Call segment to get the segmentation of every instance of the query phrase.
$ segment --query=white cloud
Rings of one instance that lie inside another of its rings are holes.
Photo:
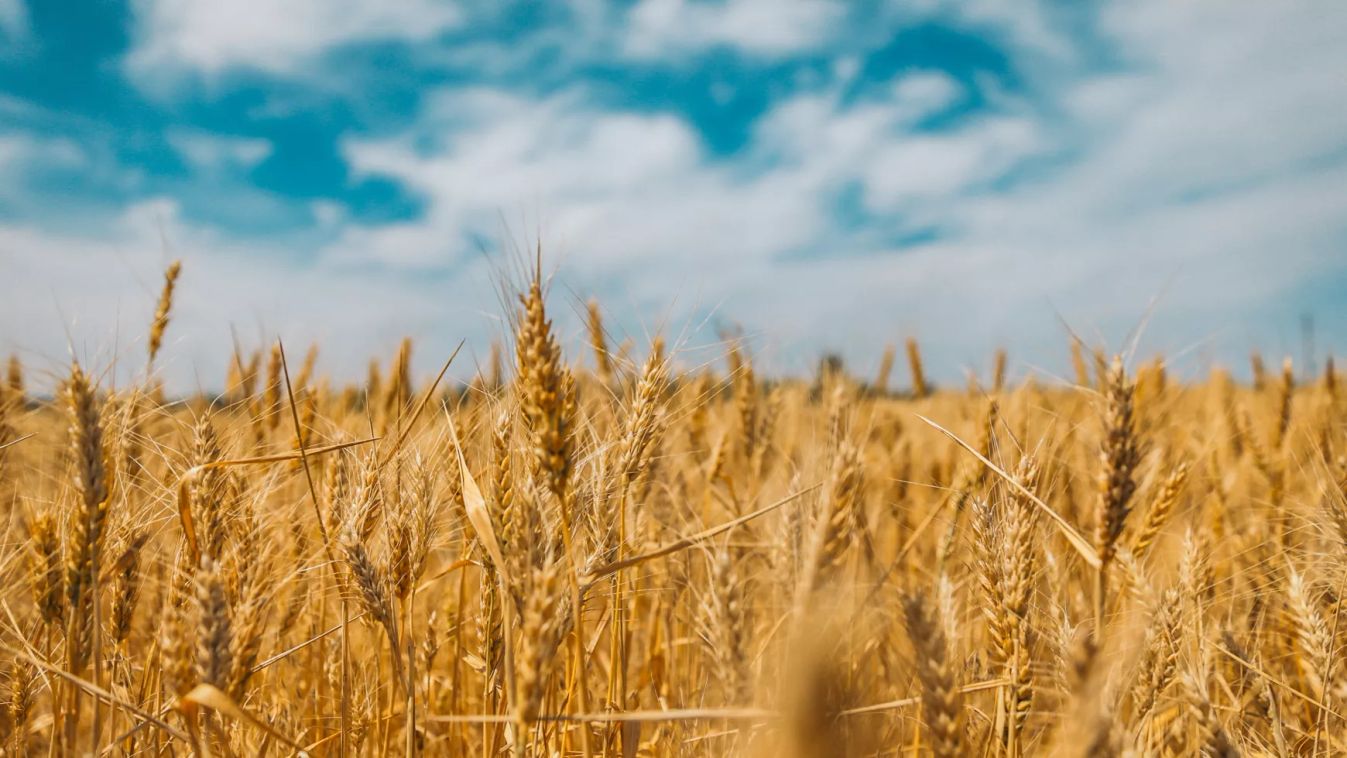
[[[212,171],[234,168],[248,169],[257,165],[272,153],[272,144],[266,139],[229,137],[201,131],[181,129],[170,129],[166,137],[177,152],[197,168]]]
[[[931,0],[929,11],[932,15],[952,17],[960,26],[970,26],[977,30],[990,32],[1004,39],[1022,55],[1027,52],[1059,60],[1075,58],[1078,44],[1068,37],[1058,20],[1063,9],[1049,0],[959,0],[952,2],[945,0]]]
[[[41,165],[56,164],[65,167],[81,165],[84,161],[85,155],[73,141],[62,138],[49,138],[26,134],[0,134],[0,167],[7,174]]]
[[[900,107],[910,109],[915,117],[924,116],[940,111],[953,103],[960,93],[961,85],[951,77],[943,73],[931,72],[919,72],[899,78],[893,85],[892,91],[893,98]]]
[[[89,158],[76,143],[68,139],[17,133],[6,134],[0,133],[0,173],[7,177],[7,181],[0,183],[0,203],[18,205],[27,201],[27,180],[34,174],[41,171],[62,170],[85,170],[89,168]]]
[[[389,226],[353,227],[327,253],[339,259],[422,266],[470,252],[474,243],[464,233],[496,237],[506,225],[536,216],[546,237],[567,248],[574,266],[684,268],[693,262],[766,261],[778,255],[848,240],[831,226],[827,197],[853,181],[863,185],[867,205],[877,213],[916,212],[923,205],[948,200],[1002,175],[1015,161],[1040,149],[1034,125],[1018,118],[978,119],[953,134],[923,135],[909,131],[917,120],[948,103],[954,85],[943,77],[919,74],[896,84],[890,100],[843,107],[835,93],[797,96],[766,115],[755,131],[749,160],[757,169],[711,163],[690,126],[676,117],[597,110],[576,92],[538,101],[494,90],[454,88],[439,92],[419,128],[399,138],[349,142],[345,153],[355,172],[391,177],[429,198],[428,218]],[[454,135],[428,151],[427,139],[446,132]]]
[[[469,89],[440,92],[418,134],[386,141],[349,143],[345,152],[355,172],[391,176],[433,199],[429,217],[424,221],[370,229],[355,229],[329,253],[345,258],[373,256],[384,262],[424,263],[465,252],[464,231],[496,237],[502,216],[510,223],[521,216],[542,216],[550,235],[582,237],[588,255],[618,260],[643,253],[621,232],[622,215],[640,216],[656,231],[665,217],[687,213],[682,224],[695,224],[692,204],[710,213],[704,192],[713,191],[722,201],[730,201],[721,179],[702,172],[699,142],[686,124],[670,116],[596,112],[569,95],[538,102],[492,90]],[[448,120],[459,130],[444,150],[426,156],[417,144],[422,133],[439,134]]]
[[[730,0],[714,3],[701,0],[642,0],[627,13],[623,51],[636,58],[662,58],[675,54],[699,51],[714,46],[731,46],[756,55],[776,56],[815,49],[832,40],[845,13],[845,5],[831,0],[793,0],[786,2],[771,0]]]
[[[5,39],[11,42],[25,37],[28,32],[28,23],[27,10],[23,0],[0,0],[0,39]]]
[[[764,117],[757,132],[757,145],[761,150],[783,158],[782,167],[763,179],[772,183],[788,170],[807,184],[801,188],[816,194],[854,181],[862,185],[866,207],[876,213],[910,212],[939,202],[947,209],[951,201],[987,182],[1002,177],[1018,163],[1045,150],[1042,126],[1026,116],[973,117],[949,131],[927,132],[915,128],[916,122],[951,103],[957,86],[944,75],[916,74],[898,79],[885,101],[843,106],[832,93],[801,95],[786,101]]]
[[[1081,116],[1084,125],[1109,138],[1092,162],[1114,161],[1106,169],[1118,176],[1117,189],[1132,196],[1182,194],[1213,185],[1255,182],[1317,164],[1326,154],[1344,149],[1343,125],[1347,124],[1347,101],[1340,71],[1347,59],[1337,41],[1347,36],[1347,14],[1323,12],[1329,6],[1315,2],[1289,2],[1276,6],[1244,1],[1232,3],[1199,2],[1172,7],[1166,3],[1111,6],[1104,29],[1126,50],[1143,59],[1142,71],[1126,89],[1110,85]]]
[[[424,41],[458,25],[462,15],[454,4],[432,0],[402,0],[393,3],[376,0],[239,0],[223,3],[206,0],[137,0],[134,4],[136,45],[127,60],[131,70],[144,79],[153,81],[183,71],[196,72],[209,76],[236,67],[288,74],[334,47],[363,40]]]
[[[945,204],[944,213],[950,211],[948,204],[957,203],[962,195],[981,184],[1008,174],[1016,165],[1042,149],[1038,125],[1022,118],[996,118],[980,121],[971,128],[948,133],[904,137],[891,140],[871,153],[865,167],[859,170],[867,189],[866,200],[872,211],[879,212],[900,208],[906,203]]]

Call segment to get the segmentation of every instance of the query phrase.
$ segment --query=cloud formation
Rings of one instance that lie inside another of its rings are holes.
[[[0,37],[8,42],[12,42],[24,36],[27,30],[27,12],[22,0],[0,0]]]
[[[455,26],[462,16],[453,4],[422,0],[383,2],[376,0],[288,0],[284,3],[261,0],[221,3],[204,0],[135,0],[133,17],[136,45],[125,62],[140,77],[153,78],[175,68],[210,76],[235,68],[290,74],[336,47],[360,41],[383,40],[423,41]]]
[[[717,5],[693,0],[641,0],[627,14],[625,27],[622,31],[624,53],[635,57],[664,59],[670,56],[699,52],[718,45],[729,45],[755,55],[771,57],[815,51],[839,30],[839,23],[845,16],[845,5],[834,0],[801,0],[789,3],[779,3],[768,0],[731,0]]]
[[[917,333],[937,376],[950,381],[1006,344],[1021,371],[1063,372],[1066,324],[1118,348],[1144,320],[1143,351],[1170,350],[1187,369],[1238,358],[1251,347],[1295,352],[1300,314],[1313,312],[1331,348],[1347,337],[1347,313],[1329,293],[1347,281],[1347,106],[1340,77],[1347,15],[1317,3],[1109,3],[1089,12],[1031,3],[1012,15],[1002,3],[919,4],[897,15],[829,2],[645,0],[623,10],[580,2],[570,13],[404,4],[397,9],[351,0],[339,15],[306,3],[272,6],[241,27],[194,3],[137,2],[131,46],[120,55],[131,83],[213,76],[214,90],[165,95],[203,112],[202,123],[166,125],[163,143],[182,163],[171,183],[124,157],[121,166],[150,172],[140,195],[72,229],[15,213],[0,215],[0,256],[20,264],[1,319],[45,324],[16,345],[59,358],[64,332],[109,334],[97,313],[127,312],[115,333],[139,334],[135,314],[152,306],[155,271],[171,253],[188,257],[174,381],[219,384],[229,327],[298,341],[338,335],[324,363],[348,378],[403,332],[423,339],[430,354],[467,336],[479,356],[499,327],[499,277],[511,258],[483,252],[542,242],[559,267],[556,291],[563,322],[578,337],[577,301],[596,294],[618,327],[640,340],[659,327],[684,335],[691,363],[719,325],[740,324],[776,368],[804,372],[825,348],[868,367],[886,342]],[[20,131],[0,135],[0,166],[47,166],[73,144]],[[273,103],[301,103],[284,115],[220,116],[219,102]],[[4,205],[43,180],[39,169],[0,192]],[[206,183],[234,213],[202,211]],[[243,221],[275,205],[264,236]],[[322,129],[295,135],[310,112]],[[318,172],[331,178],[317,190],[302,180]]]

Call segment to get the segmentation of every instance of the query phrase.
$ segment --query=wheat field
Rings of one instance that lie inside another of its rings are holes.
[[[96,367],[72,363],[45,394],[24,387],[33,372],[13,358],[0,400],[0,496],[7,507],[0,599],[3,745],[7,755],[201,755],[708,756],[1347,755],[1344,583],[1347,576],[1347,451],[1338,376],[1266,370],[1256,355],[1250,386],[1217,369],[1201,382],[1177,382],[1159,360],[1143,363],[1069,340],[1073,380],[1007,383],[1005,352],[979,384],[934,388],[923,375],[918,342],[906,343],[906,377],[889,348],[877,376],[855,376],[826,361],[815,377],[764,377],[744,344],[730,339],[715,362],[691,364],[659,339],[627,349],[610,345],[598,304],[590,304],[588,350],[564,353],[548,313],[547,283],[536,265],[508,302],[510,331],[470,383],[412,375],[410,341],[356,387],[324,379],[318,349],[287,356],[282,342],[235,349],[222,395],[168,398],[152,377],[172,316],[175,263],[147,326],[144,381],[112,388]]]

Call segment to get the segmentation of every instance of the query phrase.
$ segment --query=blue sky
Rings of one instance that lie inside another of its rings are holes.
[[[805,371],[823,350],[840,350],[859,371],[870,371],[884,343],[919,335],[936,376],[953,382],[1005,344],[1018,373],[1065,374],[1065,324],[1116,348],[1144,321],[1140,353],[1170,352],[1179,368],[1241,362],[1250,348],[1300,356],[1300,316],[1312,313],[1321,351],[1347,347],[1347,9],[1337,2],[1226,0],[848,3],[829,0],[645,0],[605,3],[258,0],[0,0],[0,346],[53,370],[74,352],[94,364],[138,366],[161,267],[176,256],[186,263],[163,372],[174,385],[218,386],[233,334],[253,345],[278,334],[294,345],[320,339],[326,369],[348,378],[406,334],[417,338],[423,371],[463,337],[479,357],[500,328],[499,283],[514,251],[541,241],[556,272],[555,306],[566,333],[578,338],[580,302],[597,296],[615,333],[641,343],[659,329],[679,340],[689,365],[713,358],[720,327],[740,327],[774,369]]]

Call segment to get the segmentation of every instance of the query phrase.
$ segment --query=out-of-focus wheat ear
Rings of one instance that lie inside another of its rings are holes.
[[[352,492],[347,517],[357,529],[358,540],[363,543],[368,542],[372,537],[381,520],[385,517],[386,504],[380,479],[377,461],[371,451],[361,465],[361,474],[356,486]]]
[[[26,661],[15,660],[11,665],[8,674],[8,701],[5,705],[5,713],[7,717],[8,738],[4,740],[8,755],[18,756],[28,754],[29,731],[35,697],[38,674],[37,669]]]
[[[1333,647],[1329,627],[1319,610],[1302,575],[1293,568],[1288,566],[1286,588],[1287,623],[1293,635],[1299,677],[1305,691],[1317,701],[1323,702],[1326,681],[1332,681]]]
[[[739,371],[732,376],[735,404],[738,420],[737,450],[744,461],[750,460],[757,446],[756,436],[759,426],[757,421],[759,393],[757,380],[751,362],[745,358],[741,358]]]
[[[17,419],[22,402],[4,387],[0,384],[0,481],[6,478],[6,462],[10,456],[9,448],[19,435],[14,423]]]
[[[722,330],[719,335],[722,341],[726,346],[725,357],[729,380],[733,381],[742,371],[744,360],[742,338],[726,330]]]
[[[1008,354],[1004,348],[998,348],[995,353],[994,357],[992,389],[994,393],[999,394],[1004,391],[1007,374]]]
[[[929,389],[927,384],[919,345],[915,337],[908,337],[905,343],[906,351],[911,377],[911,386],[912,395],[918,399],[926,397]]]
[[[381,401],[383,397],[383,389],[382,369],[377,358],[371,358],[367,365],[367,371],[364,389],[364,405],[367,412],[372,416],[377,427],[381,421]]]
[[[141,584],[141,552],[148,539],[147,532],[134,531],[125,537],[115,560],[111,566],[112,576],[111,639],[117,646],[125,648],[132,629],[135,611],[140,596]]]
[[[1242,728],[1247,732],[1254,724],[1256,719],[1265,721],[1272,736],[1277,755],[1290,755],[1281,718],[1278,700],[1270,684],[1243,645],[1227,629],[1222,631],[1217,643],[1232,664],[1233,675],[1226,678],[1234,682],[1233,688],[1239,700],[1235,704],[1240,710]]]
[[[1347,555],[1347,458],[1340,458],[1335,462],[1333,476],[1322,501],[1325,518],[1334,529],[1334,536],[1340,549]]]
[[[949,523],[936,546],[937,570],[941,572],[948,572],[955,555],[962,518],[972,497],[970,485],[973,474],[965,472],[947,497],[949,512]]]
[[[169,602],[165,603],[159,624],[158,637],[160,677],[165,694],[174,700],[189,690],[195,683],[195,655],[189,640],[189,634],[186,624],[184,605],[170,597]],[[182,583],[182,572],[177,572],[171,583],[176,587]]]
[[[4,706],[3,719],[0,723],[0,730],[3,730],[3,738],[0,742],[6,749],[6,755],[26,755],[30,722],[35,696],[35,686],[37,678],[37,668],[26,661],[17,659],[11,663],[8,672],[6,686],[8,698]]]
[[[8,399],[21,406],[26,403],[23,366],[21,360],[17,354],[10,354],[7,363],[6,386]]]
[[[731,443],[728,438],[728,433],[722,433],[712,447],[706,465],[706,481],[709,486],[727,479],[727,470],[729,466],[729,460]]]
[[[1250,352],[1250,362],[1252,386],[1255,391],[1261,391],[1267,386],[1265,363],[1262,354],[1256,350]]]
[[[667,351],[666,339],[662,333],[657,333],[651,338],[650,353],[648,359],[655,364],[668,366],[669,362],[669,358]]]
[[[252,401],[258,394],[258,383],[262,366],[262,352],[259,348],[251,352],[246,364],[242,364],[241,381],[241,400],[245,402]]]
[[[1286,357],[1283,362],[1281,376],[1277,392],[1277,406],[1278,416],[1272,443],[1272,448],[1280,448],[1284,445],[1292,418],[1293,401],[1295,392],[1295,377],[1293,363],[1291,357]]]
[[[849,434],[850,418],[848,411],[847,398],[843,386],[839,383],[833,387],[827,398],[827,417],[825,431],[825,440],[822,453],[830,459],[836,456],[843,442]]]
[[[242,700],[246,692],[246,687],[253,674],[265,632],[269,606],[267,600],[251,591],[240,595],[231,609],[231,629],[230,662],[225,691],[237,700]]]
[[[977,448],[986,459],[993,460],[1000,458],[1000,444],[997,431],[1001,420],[1001,405],[996,399],[992,399],[987,402],[985,415],[978,427],[979,436],[977,442]],[[975,466],[973,484],[980,484],[985,481],[987,470],[984,466]]]
[[[339,530],[349,517],[349,508],[352,498],[352,476],[353,456],[344,451],[328,457],[323,474],[322,496],[327,502],[324,521],[334,530]]]
[[[521,630],[514,660],[516,683],[516,717],[524,723],[530,723],[537,718],[544,693],[543,689],[550,665],[560,643],[561,600],[562,596],[560,561],[545,559],[541,564],[531,569],[525,579],[524,604],[521,616]]]
[[[1063,697],[1063,702],[1067,702],[1067,696],[1078,695],[1083,692],[1093,669],[1097,651],[1093,635],[1089,634],[1082,624],[1074,623],[1066,609],[1062,608],[1059,612],[1058,622],[1055,626],[1054,644],[1053,651],[1056,658],[1054,669],[1056,673],[1055,681],[1059,692]]]
[[[587,326],[590,346],[594,353],[597,377],[605,384],[611,383],[613,373],[611,356],[609,352],[599,304],[596,299],[590,298],[587,303]]]
[[[755,436],[757,443],[750,465],[751,475],[757,486],[761,486],[763,479],[771,472],[773,465],[779,456],[775,454],[778,450],[773,440],[782,409],[784,392],[780,387],[775,387],[768,393],[758,420],[759,426]]]
[[[821,587],[827,579],[839,566],[857,531],[858,510],[861,506],[864,482],[863,466],[859,451],[852,443],[844,442],[836,453],[830,477],[830,484],[823,510],[815,522],[801,587],[797,601],[797,608],[802,611],[809,595]]]
[[[67,599],[64,586],[65,578],[59,525],[55,513],[45,509],[37,512],[29,519],[30,566],[34,603],[44,624],[58,625],[65,620]]]
[[[270,392],[271,383],[262,375],[263,367],[263,350],[259,349],[253,352],[245,376],[245,399],[240,405],[246,409],[252,433],[253,447],[260,451],[266,446],[270,420],[278,414],[268,412],[268,403],[273,399],[279,402],[279,392]],[[272,354],[278,356],[277,345],[273,345]],[[258,387],[260,381],[264,386]]]
[[[625,420],[623,434],[617,448],[615,472],[623,488],[628,487],[644,469],[648,461],[648,455],[661,431],[660,417],[663,399],[668,385],[668,365],[653,349],[644,365]]]
[[[407,408],[414,393],[411,366],[413,343],[410,337],[405,337],[400,341],[398,350],[389,369],[389,382],[382,404],[387,417],[385,422],[393,425],[402,410]]]
[[[341,547],[357,593],[357,599],[364,611],[384,628],[389,644],[394,677],[400,686],[409,688],[412,684],[405,679],[398,617],[392,598],[392,583],[386,568],[375,564],[368,552],[354,524],[346,523],[341,535]]]
[[[143,443],[146,438],[145,407],[148,399],[140,390],[133,390],[126,394],[114,405],[110,398],[106,413],[112,419],[116,419],[115,430],[112,435],[117,448],[115,459],[118,467],[114,472],[114,477],[124,488],[134,489],[143,469],[142,458]]]
[[[435,482],[433,472],[417,454],[410,463],[410,485],[408,494],[394,501],[394,515],[387,525],[390,576],[394,595],[398,600],[404,600],[422,574],[435,528],[436,504],[433,491]]]
[[[1154,587],[1144,566],[1130,549],[1121,546],[1116,552],[1113,564],[1117,572],[1116,578],[1121,580],[1121,587],[1114,591],[1125,593],[1138,603],[1140,607],[1148,612],[1153,611],[1158,601],[1158,594]]]
[[[242,374],[243,368],[242,359],[236,348],[231,354],[226,366],[225,385],[225,398],[227,402],[232,403],[237,402],[242,392]]]
[[[680,410],[685,409],[687,421],[686,430],[688,451],[694,455],[697,460],[701,460],[709,449],[707,436],[709,417],[709,409],[713,401],[712,380],[709,371],[702,371],[697,373],[690,383],[683,382],[682,387],[685,391],[678,396],[681,402]]]
[[[229,544],[221,561],[226,573],[231,608],[236,611],[240,602],[253,594],[255,584],[259,577],[265,576],[268,556],[264,552],[262,537],[267,527],[259,518],[253,497],[239,498],[234,517],[228,524]]]
[[[1101,390],[1107,386],[1110,369],[1111,364],[1108,355],[1102,347],[1095,347],[1091,352],[1091,357],[1096,379],[1096,384]]]
[[[1104,378],[1103,389],[1106,404],[1103,418],[1104,436],[1100,449],[1100,465],[1097,482],[1098,492],[1095,525],[1095,545],[1101,564],[1097,572],[1095,589],[1096,631],[1102,633],[1107,602],[1107,581],[1109,566],[1116,552],[1118,541],[1123,532],[1136,488],[1135,473],[1141,458],[1141,445],[1135,424],[1133,398],[1134,387],[1127,377],[1121,358],[1115,356]]]
[[[786,694],[785,721],[787,740],[784,758],[823,758],[827,756],[870,754],[859,744],[864,735],[863,725],[839,715],[854,701],[855,693],[847,670],[838,659],[836,646],[823,639],[807,639],[797,645],[788,664],[788,679],[784,686]]]
[[[1179,703],[1158,709],[1148,727],[1149,731],[1135,738],[1135,749],[1151,751],[1167,756],[1191,755],[1197,743],[1190,741],[1191,719],[1187,718],[1187,710],[1184,706],[1182,692],[1178,696]]]
[[[726,542],[709,553],[708,580],[701,597],[699,620],[700,637],[713,665],[713,674],[723,690],[725,702],[738,705],[746,702],[749,696],[749,672],[750,662],[747,648],[749,633],[747,615],[748,605],[734,552]]]
[[[232,640],[231,615],[228,603],[226,586],[218,563],[209,557],[203,557],[195,576],[195,604],[198,629],[195,654],[195,674],[200,682],[210,684],[224,690],[228,685],[228,676],[232,663],[231,654]]]
[[[283,387],[283,360],[280,342],[273,342],[269,351],[265,382],[262,393],[262,402],[261,413],[264,418],[265,427],[270,431],[277,429],[283,416],[281,402]]]
[[[148,345],[148,364],[152,366],[161,348],[164,334],[168,326],[176,283],[181,271],[181,260],[173,260],[166,269],[164,273],[164,282],[157,303],[149,334]]]
[[[903,597],[904,618],[908,634],[915,651],[915,663],[922,690],[921,694],[922,710],[931,748],[936,758],[953,758],[964,755],[962,716],[962,696],[957,680],[957,664],[952,648],[955,638],[946,620],[954,618],[953,613],[931,602],[924,593],[914,593]],[[938,597],[946,597],[949,593],[938,593]]]
[[[888,395],[892,371],[896,356],[896,347],[892,344],[887,344],[882,354],[872,389],[874,393],[883,396]]]
[[[1202,626],[1206,605],[1213,582],[1213,576],[1210,557],[1210,544],[1205,530],[1196,530],[1190,527],[1184,533],[1180,563],[1179,581],[1185,600],[1193,610],[1198,631],[1204,630]]]
[[[1323,384],[1330,408],[1336,408],[1338,401],[1338,379],[1336,370],[1334,357],[1330,354],[1325,361],[1323,380]]]
[[[1200,752],[1206,758],[1238,758],[1241,754],[1220,719],[1219,715],[1210,698],[1205,680],[1201,677],[1185,672],[1181,679],[1182,687],[1189,710],[1197,727],[1202,745]]]
[[[282,634],[292,629],[303,613],[308,599],[308,593],[300,580],[302,575],[295,573],[294,577],[282,615],[279,627]],[[290,556],[290,565],[297,567],[305,566],[308,560],[309,539],[302,520],[297,517],[293,517],[290,524],[291,543]]]
[[[494,392],[500,390],[504,385],[505,378],[504,353],[500,341],[494,339],[491,343],[487,362],[485,380],[487,388]]]
[[[314,393],[306,392],[301,395],[294,395],[299,406],[299,422],[292,434],[291,451],[298,453],[303,446],[303,441],[312,439],[317,413],[317,398]],[[290,470],[297,473],[303,473],[305,457],[301,456],[290,462]]]
[[[1076,386],[1087,387],[1091,385],[1089,367],[1085,358],[1083,342],[1074,334],[1070,340],[1070,355]]]
[[[292,383],[291,390],[296,396],[304,394],[306,389],[313,378],[319,353],[319,347],[317,343],[313,343],[308,348],[300,368]]]
[[[1174,681],[1177,668],[1183,609],[1182,596],[1176,588],[1171,588],[1163,592],[1152,617],[1136,678],[1132,691],[1133,719],[1138,723],[1149,717],[1155,705],[1164,695]]]
[[[1132,552],[1139,559],[1144,559],[1151,546],[1167,522],[1181,496],[1191,468],[1187,462],[1181,462],[1172,468],[1162,483],[1159,490],[1146,514],[1145,519],[1132,542]]]
[[[1140,404],[1153,403],[1163,395],[1167,382],[1167,372],[1164,361],[1163,356],[1157,356],[1150,361],[1142,365],[1136,373],[1135,388],[1136,401]]]
[[[1069,751],[1067,755],[1077,755],[1083,758],[1111,758],[1122,755],[1131,756],[1132,752],[1124,752],[1121,748],[1121,740],[1119,721],[1110,713],[1099,713],[1091,716],[1091,722],[1087,740],[1079,751]]]
[[[1239,411],[1235,398],[1234,382],[1229,371],[1222,367],[1216,366],[1211,369],[1208,381],[1220,407],[1223,436],[1223,442],[1228,443],[1230,457],[1234,459],[1242,455],[1244,446],[1243,432],[1239,417]]]

